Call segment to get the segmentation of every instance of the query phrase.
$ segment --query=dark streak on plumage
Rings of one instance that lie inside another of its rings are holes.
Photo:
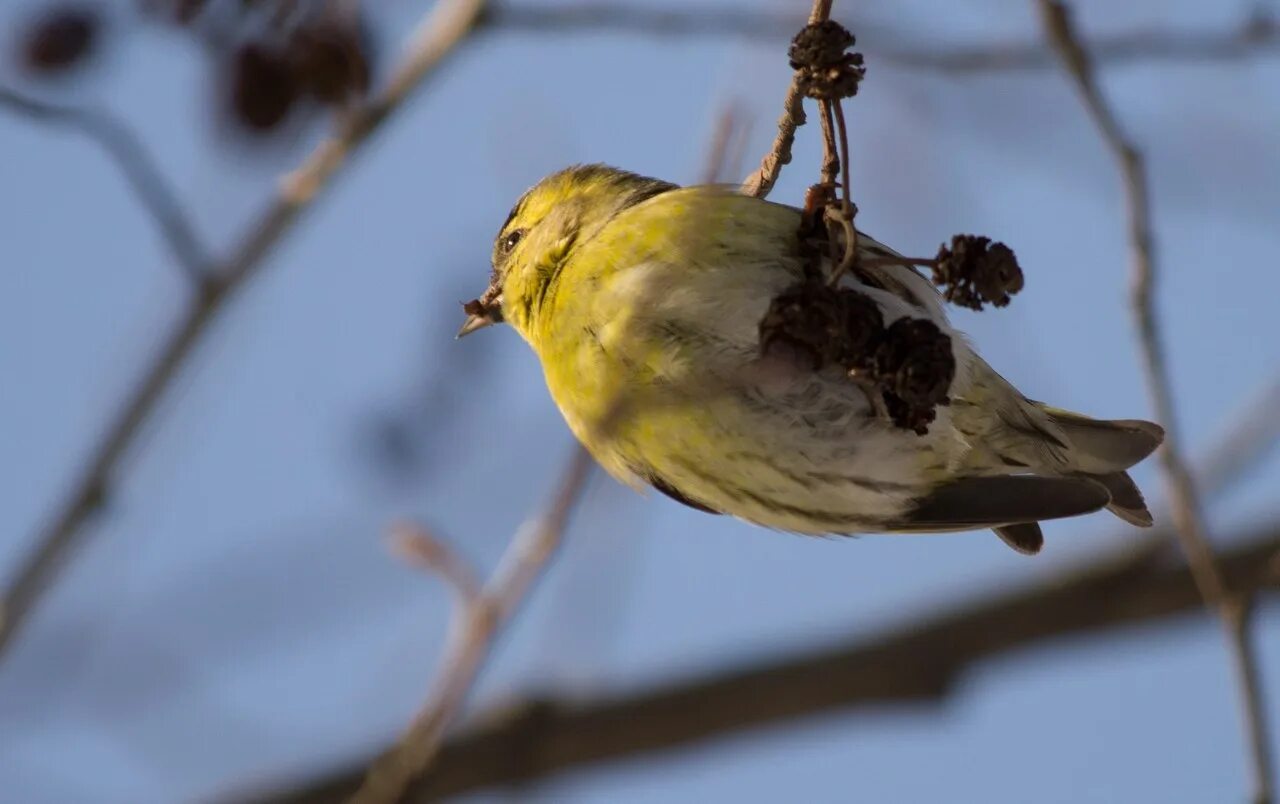
[[[723,513],[692,499],[657,475],[649,474],[646,478],[647,482],[656,490],[673,500],[696,510],[715,515]]]
[[[1011,429],[1025,436],[1033,443],[1042,440],[1064,451],[1069,450],[1069,446],[1047,429],[1039,427],[1031,419],[1018,419],[1005,415],[1000,411],[996,411],[1002,422]]]
[[[801,518],[809,519],[830,527],[833,533],[858,531],[868,525],[868,520],[848,513],[815,510],[791,505],[742,488],[724,485],[721,479],[705,472],[688,461],[677,460],[680,469],[696,477],[703,482],[714,487],[721,493],[733,499],[740,501],[746,500],[768,509]]]
[[[576,230],[569,237],[563,248],[563,252],[556,260],[544,277],[540,275],[540,281],[536,292],[537,298],[536,302],[538,313],[541,314],[548,295],[554,296],[553,291],[568,260],[568,255],[575,243],[577,238]]]
[[[763,466],[772,471],[776,471],[798,485],[810,487],[820,483],[827,484],[849,484],[877,493],[908,492],[918,490],[918,486],[908,484],[820,471],[812,471],[801,474],[784,468],[764,455],[744,450],[739,450],[725,454],[729,460],[752,462]]]

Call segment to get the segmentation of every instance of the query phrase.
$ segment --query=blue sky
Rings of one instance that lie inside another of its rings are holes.
[[[531,354],[512,332],[494,330],[454,343],[459,301],[484,287],[491,237],[517,194],[543,174],[572,162],[603,161],[680,182],[697,177],[717,114],[733,102],[751,119],[749,161],[766,149],[788,77],[781,44],[596,34],[544,38],[497,34],[473,43],[376,139],[219,320],[126,461],[112,508],[0,668],[0,785],[24,802],[189,800],[311,775],[391,739],[422,700],[444,632],[450,598],[438,583],[399,564],[383,547],[388,523],[408,516],[431,524],[481,567],[491,567],[524,514],[544,497],[571,444]],[[557,778],[535,789],[548,801],[625,802],[712,800],[1230,801],[1243,799],[1246,775],[1223,637],[1204,621],[1067,643],[980,664],[940,710],[846,714]],[[827,640],[873,632],[990,589],[1021,584],[1114,545],[1118,530],[1103,516],[1047,525],[1047,551],[1030,561],[986,534],[817,541],[775,534],[597,481],[562,555],[502,643],[478,690],[477,705],[534,688],[621,689]],[[993,365],[1031,396],[1104,417],[1149,416],[1125,303],[1128,277],[1122,201],[1112,165],[1065,81],[1054,71],[958,78],[906,72],[870,61],[868,80],[849,112],[860,226],[907,253],[928,253],[953,232],[979,231],[1012,244],[1027,272],[1027,288],[1007,310],[955,316]],[[0,378],[0,566],[13,566],[185,301],[184,281],[112,164],[82,138],[0,115]],[[1105,87],[1150,159],[1162,276],[1160,296],[1186,443],[1195,456],[1280,364],[1275,216],[1280,209],[1280,59],[1260,57],[1223,65],[1131,64],[1106,73]],[[47,90],[0,69],[5,82],[110,107],[139,130],[209,241],[226,249],[308,143],[249,155],[210,125],[209,64],[184,40],[144,28],[123,30],[93,77]],[[1028,1],[857,3],[864,24],[928,46],[1035,37]],[[1085,30],[1229,28],[1251,7],[1247,2],[1078,2]],[[1273,459],[1208,507],[1216,541],[1274,512],[1280,463]],[[796,202],[817,168],[817,133],[806,129],[772,199]],[[385,0],[375,18],[388,64],[424,3]],[[1257,623],[1266,687],[1280,692],[1280,617],[1270,608]],[[404,431],[416,457],[398,474],[379,468],[376,433]],[[0,7],[0,31],[10,31],[33,2]],[[1154,501],[1162,496],[1153,465],[1135,473]]]

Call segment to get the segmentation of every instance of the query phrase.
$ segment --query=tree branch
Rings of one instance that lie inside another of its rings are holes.
[[[495,31],[555,35],[601,32],[617,32],[661,36],[720,36],[775,42],[794,34],[794,18],[790,15],[732,5],[679,6],[663,9],[633,6],[620,2],[580,2],[572,5],[544,6],[527,3],[503,3],[492,8],[485,17],[486,27]],[[1101,36],[1087,43],[1095,61],[1121,64],[1154,60],[1217,62],[1280,53],[1280,24],[1262,9],[1233,28],[1215,32],[1156,30],[1141,30]],[[1054,57],[1039,41],[998,43],[969,47],[944,48],[908,45],[898,33],[859,25],[861,49],[880,62],[906,69],[958,73],[1040,70],[1055,67]]]
[[[1017,591],[945,608],[952,614],[922,619],[874,638],[853,640],[634,692],[585,698],[570,693],[544,696],[480,715],[467,729],[444,744],[436,761],[402,801],[424,802],[487,787],[525,783],[566,770],[661,751],[858,706],[935,704],[949,698],[968,669],[985,660],[1075,637],[1096,636],[1133,624],[1149,624],[1202,609],[1199,593],[1186,566],[1166,561],[1168,551],[1151,546],[1123,549],[1106,558]],[[1280,590],[1280,524],[1280,520],[1242,535],[1240,546],[1224,553],[1222,565],[1228,589],[1236,593]],[[340,801],[359,783],[361,772],[347,770],[298,790],[257,798],[271,804],[323,804]]]
[[[759,168],[744,180],[741,189],[743,194],[759,198],[766,198],[779,177],[782,167],[791,162],[791,151],[797,130],[806,120],[803,104],[804,96],[801,85],[801,76],[798,70],[790,82],[784,100],[784,111],[778,122],[778,131],[769,151],[762,160]],[[812,24],[826,20],[829,16],[833,0],[814,0],[808,23]]]
[[[1268,804],[1273,800],[1273,777],[1262,696],[1250,633],[1243,625],[1250,602],[1229,594],[1220,568],[1216,564],[1196,486],[1181,452],[1168,364],[1155,305],[1156,272],[1150,206],[1150,191],[1143,155],[1125,136],[1116,116],[1099,89],[1090,55],[1081,43],[1066,5],[1058,0],[1037,0],[1046,34],[1118,166],[1124,183],[1132,263],[1132,304],[1148,387],[1157,418],[1167,433],[1159,453],[1176,533],[1204,603],[1219,612],[1236,667],[1246,730],[1254,774],[1254,802]]]
[[[9,647],[14,636],[59,569],[63,560],[85,539],[87,519],[102,506],[124,455],[215,317],[234,293],[257,273],[270,252],[348,160],[475,29],[486,4],[485,0],[440,0],[414,33],[404,58],[381,93],[346,118],[335,135],[320,144],[284,182],[277,197],[226,262],[216,270],[204,273],[196,298],[133,390],[118,417],[110,424],[68,496],[44,530],[37,536],[32,550],[7,589],[0,610],[0,653]]]
[[[1205,496],[1212,496],[1265,459],[1280,439],[1280,373],[1267,380],[1263,385],[1231,419],[1230,424],[1223,436],[1209,454],[1196,461],[1202,467],[1196,474],[1197,484]]]
[[[717,117],[712,137],[703,164],[703,170],[697,183],[705,185],[715,184],[725,181],[725,176],[735,174],[740,165],[742,154],[746,144],[746,127],[739,109],[734,104],[726,104]]]
[[[171,252],[193,284],[200,284],[209,265],[208,251],[202,244],[178,197],[145,147],[124,122],[107,112],[60,105],[26,96],[6,87],[0,87],[0,105],[39,123],[66,127],[80,132],[98,144],[119,168],[136,196],[153,219]]]
[[[571,513],[585,488],[594,461],[584,448],[577,445],[548,511],[522,525],[496,572],[476,595],[465,592],[472,586],[453,560],[440,565],[438,559],[450,553],[429,541],[419,541],[440,569],[450,568],[443,574],[460,592],[453,628],[427,703],[394,746],[371,764],[362,783],[351,797],[352,804],[391,804],[400,800],[405,791],[437,755],[445,730],[459,714],[500,630],[512,616],[562,540]]]

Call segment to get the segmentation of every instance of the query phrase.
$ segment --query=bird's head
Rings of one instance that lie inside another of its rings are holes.
[[[620,211],[660,193],[674,189],[675,185],[602,165],[573,166],[546,177],[524,194],[512,209],[496,237],[492,253],[492,270],[489,285],[480,297],[463,305],[468,318],[458,333],[459,337],[495,323],[509,322],[527,339],[548,288],[576,245],[586,241]]]

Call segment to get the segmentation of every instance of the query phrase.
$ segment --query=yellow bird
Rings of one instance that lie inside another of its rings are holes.
[[[928,319],[949,337],[955,367],[949,398],[923,436],[888,421],[866,392],[839,366],[820,367],[761,351],[760,324],[774,299],[804,275],[806,259],[798,233],[801,211],[712,185],[686,188],[601,165],[575,166],[544,178],[518,201],[495,239],[489,288],[472,304],[460,336],[497,322],[510,323],[538,355],[552,396],[573,432],[611,475],[633,486],[647,484],[695,509],[732,515],[769,528],[811,534],[956,531],[991,528],[1019,552],[1037,553],[1044,540],[1037,522],[1108,509],[1132,524],[1149,527],[1152,520],[1141,494],[1125,471],[1159,447],[1164,432],[1154,423],[1136,420],[1101,421],[1031,401],[995,372],[948,323],[942,297],[931,282],[907,265],[879,265],[879,281],[841,280],[873,300],[887,324],[904,317]],[[894,254],[862,234],[863,254]]]

